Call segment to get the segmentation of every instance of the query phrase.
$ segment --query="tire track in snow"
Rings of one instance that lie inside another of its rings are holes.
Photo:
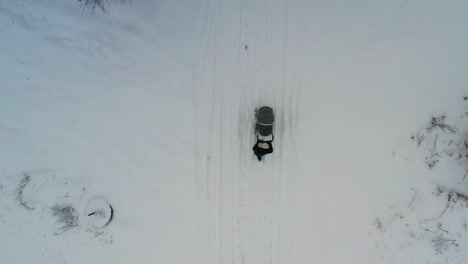
[[[284,86],[278,86],[278,76],[285,76],[277,73],[283,64],[275,58],[285,56],[283,47],[281,47],[285,33],[281,30],[281,24],[285,21],[276,15],[280,15],[283,9],[280,2],[262,1],[245,1],[251,5],[245,5],[244,13],[251,14],[244,17],[245,23],[243,41],[250,44],[251,50],[244,58],[243,66],[244,72],[243,77],[244,87],[251,86],[252,93],[249,99],[241,102],[247,105],[248,110],[265,104],[273,106],[277,116],[281,116],[283,106],[276,100],[283,97]],[[279,263],[279,253],[278,253],[280,237],[280,193],[279,181],[280,177],[282,157],[281,152],[282,117],[277,124],[279,132],[279,140],[277,134],[275,154],[266,158],[266,160],[259,163],[255,160],[246,167],[246,179],[248,177],[249,195],[240,194],[241,197],[249,197],[249,207],[246,214],[248,221],[240,227],[247,230],[248,236],[238,243],[249,245],[248,255],[242,257],[247,258],[246,263]],[[250,145],[245,147],[250,151],[249,157],[253,157],[250,149],[255,141],[251,135]]]
[[[297,231],[296,227],[301,217],[299,209],[296,204],[297,196],[297,179],[301,176],[300,163],[296,148],[296,139],[299,120],[299,109],[305,66],[302,64],[305,52],[305,39],[306,27],[307,7],[309,3],[307,0],[294,1],[295,5],[289,5],[288,9],[291,14],[294,14],[294,18],[289,18],[287,34],[286,39],[293,40],[288,43],[286,49],[289,55],[286,58],[286,64],[285,83],[292,87],[285,98],[284,104],[287,105],[287,110],[285,124],[287,129],[284,133],[286,145],[284,143],[284,162],[289,164],[288,171],[283,170],[282,175],[286,176],[287,182],[285,194],[289,197],[285,200],[289,202],[282,207],[285,209],[285,214],[289,216],[286,222],[288,236],[282,248],[284,252],[282,253],[286,262],[290,262],[290,256]]]
[[[273,103],[277,117],[275,147],[275,153],[272,157],[274,169],[269,179],[273,180],[270,194],[272,198],[270,213],[270,252],[275,255],[270,257],[272,263],[288,263],[290,250],[293,244],[295,232],[294,227],[300,216],[295,206],[296,180],[300,173],[297,153],[295,149],[296,130],[298,122],[298,114],[303,67],[298,63],[302,58],[304,52],[303,35],[305,28],[304,18],[307,16],[304,7],[306,1],[301,2],[295,1],[278,1],[276,2],[268,2],[266,31],[267,31],[264,45],[266,49],[261,57],[262,64],[268,67],[262,71],[266,74],[263,78],[267,84],[261,87],[261,94],[269,94],[268,101]],[[288,16],[292,9],[294,16]]]
[[[236,156],[231,153],[239,153],[237,137],[235,137],[238,115],[237,111],[233,111],[238,104],[238,92],[235,88],[236,76],[231,73],[239,52],[239,44],[232,40],[230,36],[238,34],[238,28],[233,21],[239,18],[235,16],[239,9],[234,2],[213,1],[210,6],[206,20],[212,20],[209,22],[205,22],[204,33],[201,37],[200,54],[194,66],[194,71],[200,75],[194,77],[194,107],[196,122],[196,149],[195,158],[198,166],[197,177],[205,181],[198,181],[198,192],[208,199],[199,199],[199,230],[198,263],[221,263],[233,260],[232,239],[234,231],[233,217],[234,205],[234,184],[235,160]]]
[[[206,101],[206,96],[209,96],[204,88],[207,82],[207,67],[209,67],[208,61],[211,55],[209,51],[213,37],[213,26],[214,22],[212,1],[207,1],[205,9],[205,16],[200,44],[199,45],[199,52],[194,70],[193,83],[193,98],[195,126],[195,154],[198,208],[198,222],[197,239],[199,243],[197,244],[197,263],[213,263],[214,259],[209,255],[214,239],[214,231],[208,227],[212,225],[213,217],[211,213],[213,208],[210,186],[209,169],[209,140],[205,137],[205,133],[210,133],[210,130],[205,131],[205,126],[211,127],[212,116],[202,108]],[[206,123],[205,116],[209,116],[208,123]],[[202,241],[207,241],[204,243],[200,243]]]
[[[252,154],[251,147],[254,143],[253,130],[254,125],[253,111],[258,105],[258,100],[260,92],[258,87],[262,86],[262,81],[259,73],[258,50],[259,46],[258,35],[259,30],[257,25],[259,8],[259,1],[243,0],[242,5],[241,17],[242,28],[240,39],[245,48],[240,57],[240,72],[239,79],[241,95],[239,110],[244,117],[239,124],[240,137],[239,140],[243,143],[242,151],[239,152],[241,162],[239,165],[238,187],[236,190],[238,207],[236,214],[238,215],[237,228],[237,234],[235,243],[237,249],[235,263],[266,263],[259,253],[260,247],[258,234],[261,230],[259,224],[263,220],[261,215],[265,215],[262,206],[262,199],[265,200],[265,193],[263,189],[264,185],[259,185],[259,181],[264,178],[255,167],[256,159]]]

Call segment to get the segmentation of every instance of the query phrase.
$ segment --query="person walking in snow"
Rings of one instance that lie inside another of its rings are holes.
[[[257,137],[257,141],[255,145],[253,147],[254,154],[257,156],[259,162],[260,160],[261,162],[262,157],[267,154],[269,154],[273,152],[273,148],[272,143],[274,138],[273,135],[271,140],[265,140],[259,139],[258,135]]]

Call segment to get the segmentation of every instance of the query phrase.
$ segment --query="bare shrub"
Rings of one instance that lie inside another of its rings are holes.
[[[452,191],[446,190],[446,187],[438,185],[437,184],[433,193],[437,196],[442,196],[440,195],[444,194],[446,198],[446,206],[444,210],[441,213],[439,217],[442,217],[447,211],[447,210],[451,209],[457,204],[462,207],[467,208],[468,208],[468,195],[461,193],[462,192]]]
[[[418,148],[425,139],[425,136],[421,133],[417,133],[416,135],[411,136],[411,140],[416,140],[417,144],[417,146]]]
[[[448,157],[458,161],[466,170],[463,181],[468,177],[468,132],[466,131],[466,127],[460,126],[460,123],[463,125],[465,122],[457,122],[450,124],[447,121],[447,114],[443,114],[438,116],[432,116],[426,126],[415,134],[410,137],[412,141],[416,142],[417,147],[421,147],[428,151],[424,161],[429,169],[436,167],[441,159]],[[464,115],[459,118],[462,120],[466,118]]]
[[[31,176],[27,174],[22,174],[23,177],[22,178],[18,186],[15,190],[15,193],[16,199],[23,208],[30,210],[34,210],[34,207],[32,207],[24,200],[23,195],[24,190],[26,186],[27,186],[31,179]]]
[[[107,12],[109,7],[114,4],[121,4],[125,2],[127,0],[78,0],[82,5],[85,11],[85,9],[87,9],[92,11],[93,13],[96,9],[100,9],[103,13],[106,13]]]
[[[437,197],[443,195],[441,194],[445,193],[445,188],[447,187],[437,184],[435,184],[435,187],[432,193],[436,195]]]
[[[460,204],[460,206],[462,206],[466,208],[468,208],[468,196],[459,192],[451,191],[453,192],[448,193],[448,201],[455,203],[459,202]]]
[[[432,239],[433,246],[436,252],[436,254],[444,254],[445,251],[448,251],[451,246],[459,247],[457,246],[459,246],[455,239],[449,239],[445,238],[441,235],[438,235]]]
[[[432,117],[430,122],[426,129],[428,133],[429,131],[430,133],[433,129],[437,128],[441,129],[444,133],[456,133],[457,129],[457,128],[453,126],[446,123],[445,124],[445,120],[447,116],[444,114],[438,117]]]
[[[71,205],[63,204],[55,204],[51,209],[52,215],[58,218],[57,223],[60,223],[62,226],[58,229],[61,231],[60,234],[78,226],[79,225],[78,220],[79,217],[77,212],[75,208]]]
[[[373,223],[373,224],[376,228],[377,230],[381,232],[385,232],[385,228],[381,220],[379,219],[381,218],[376,217]]]

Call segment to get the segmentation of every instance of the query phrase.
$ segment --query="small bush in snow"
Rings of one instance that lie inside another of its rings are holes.
[[[62,233],[67,231],[78,226],[78,218],[79,218],[78,214],[76,210],[73,206],[64,204],[55,204],[51,209],[52,215],[58,218],[57,222],[61,224],[62,225],[59,229]]]
[[[84,9],[88,9],[94,12],[96,9],[100,9],[102,12],[106,13],[109,7],[113,4],[120,4],[126,1],[124,0],[78,0],[82,5]]]

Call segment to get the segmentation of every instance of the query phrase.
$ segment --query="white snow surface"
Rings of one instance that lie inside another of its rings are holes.
[[[0,1],[0,264],[110,263],[285,264],[388,263],[468,263],[468,49],[468,1],[405,0],[387,1],[229,0],[135,1],[111,8],[108,14],[82,12],[76,1]],[[254,143],[254,109],[264,105],[272,106],[275,112],[274,152],[258,162],[251,149]],[[97,226],[89,223],[90,203],[93,211],[102,213]],[[110,223],[104,224],[110,210],[106,203],[114,209]]]

